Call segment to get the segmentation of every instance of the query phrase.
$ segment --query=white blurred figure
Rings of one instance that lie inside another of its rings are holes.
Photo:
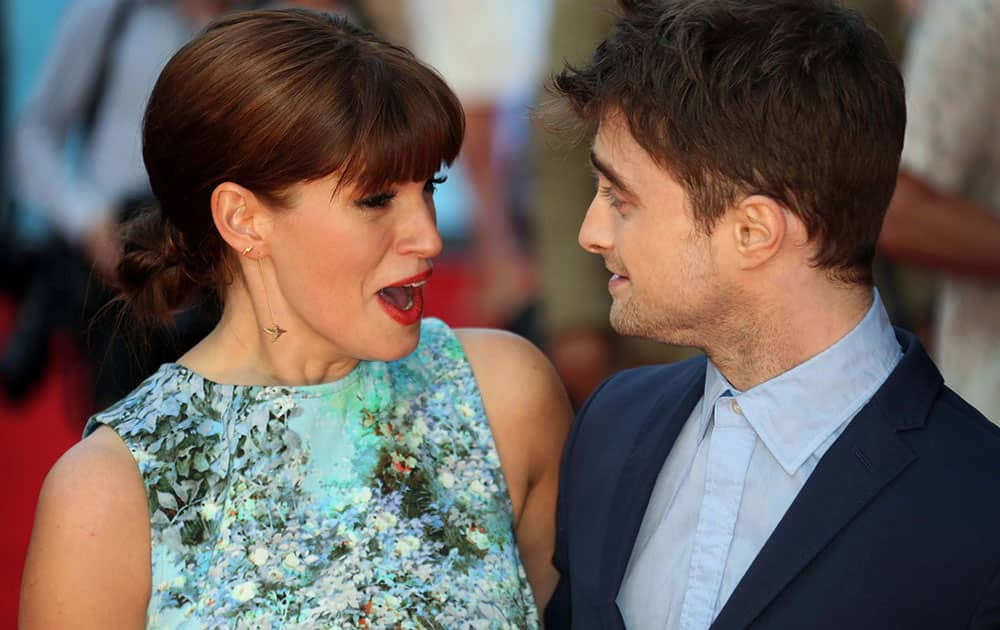
[[[19,208],[38,212],[55,237],[44,246],[19,308],[18,322],[0,358],[0,380],[8,397],[21,398],[36,384],[44,369],[51,332],[65,327],[87,338],[96,381],[94,394],[97,407],[118,398],[147,376],[147,365],[158,365],[158,353],[175,342],[152,338],[149,351],[140,355],[115,338],[113,322],[99,323],[89,321],[101,310],[103,281],[113,281],[122,246],[117,230],[121,216],[140,207],[151,193],[143,165],[140,132],[145,104],[161,68],[168,58],[211,20],[239,4],[233,0],[76,0],[67,8],[43,69],[13,131],[10,156],[13,191]],[[177,345],[184,348],[189,325],[178,323]],[[91,283],[87,275],[92,268],[98,281]]]
[[[497,325],[506,323],[533,298],[535,281],[533,267],[519,245],[509,205],[510,167],[524,143],[523,134],[505,133],[505,111],[520,120],[525,120],[526,106],[532,102],[544,67],[546,39],[551,9],[550,0],[519,0],[476,2],[465,0],[411,0],[405,4],[409,24],[410,44],[416,55],[438,70],[460,98],[466,113],[466,135],[460,159],[468,177],[473,197],[473,238],[481,288],[480,306],[485,317]]]
[[[236,3],[228,0],[80,0],[70,5],[41,76],[15,130],[12,165],[17,196],[38,208],[60,236],[84,250],[100,273],[110,275],[118,259],[118,244],[114,227],[124,201],[146,196],[148,186],[142,164],[139,132],[144,104],[158,73],[168,57],[211,20]],[[87,127],[78,166],[66,159],[66,145],[81,127]]]
[[[886,255],[897,260],[919,264],[940,273],[934,336],[935,359],[948,385],[995,423],[1000,424],[1000,192],[1000,145],[996,144],[1000,126],[1000,4],[978,0],[923,0],[903,71],[907,84],[907,126],[898,185],[884,223],[880,245]]]

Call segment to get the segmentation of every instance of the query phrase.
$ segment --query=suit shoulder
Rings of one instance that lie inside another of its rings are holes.
[[[955,453],[963,459],[970,454],[980,453],[991,463],[996,470],[1000,472],[1000,428],[950,388],[943,386],[942,391],[931,410],[927,427],[938,441],[949,438],[964,452]]]
[[[608,378],[593,394],[590,401],[603,403],[612,398],[641,396],[654,397],[672,388],[683,388],[690,385],[691,381],[704,374],[706,361],[705,356],[697,356],[676,363],[642,366],[621,371]]]
[[[996,446],[1000,446],[1000,427],[989,419],[981,412],[949,387],[944,386],[937,404],[944,406],[950,412],[963,419],[967,429],[981,433]]]
[[[945,386],[931,408],[923,430],[914,433],[909,442],[919,456],[922,465],[933,471],[934,479],[927,482],[933,485],[939,484],[947,492],[956,487],[962,487],[962,496],[970,501],[976,511],[985,510],[1000,519],[1000,487],[995,480],[1000,477],[1000,429],[952,390]]]
[[[584,431],[592,436],[603,434],[613,426],[616,432],[627,434],[634,425],[641,424],[656,407],[665,401],[682,399],[701,383],[705,373],[705,357],[695,357],[678,363],[643,366],[622,371],[610,377],[599,386],[582,407],[574,424],[575,432]]]

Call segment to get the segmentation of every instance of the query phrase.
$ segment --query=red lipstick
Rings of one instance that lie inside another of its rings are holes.
[[[420,321],[423,313],[423,288],[433,271],[429,269],[424,272],[396,282],[383,288],[376,294],[381,306],[392,319],[403,326],[410,326]]]

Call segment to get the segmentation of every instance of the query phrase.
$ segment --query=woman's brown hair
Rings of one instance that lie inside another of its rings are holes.
[[[372,194],[395,182],[427,180],[455,158],[462,143],[464,118],[457,98],[438,75],[403,48],[388,43],[336,17],[301,10],[244,11],[219,20],[174,55],[160,75],[147,105],[143,131],[143,157],[157,205],[126,224],[124,256],[117,270],[123,298],[139,318],[165,321],[203,287],[217,288],[226,281],[226,246],[213,225],[209,201],[214,189],[225,180],[239,183],[278,209],[287,205],[286,191],[294,184],[339,174],[339,186],[350,184]]]

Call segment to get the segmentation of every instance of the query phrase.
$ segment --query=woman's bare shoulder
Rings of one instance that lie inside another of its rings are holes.
[[[543,608],[554,588],[559,575],[551,564],[555,538],[555,512],[561,454],[573,415],[565,390],[549,360],[537,347],[519,336],[503,331],[477,329],[456,331],[476,378],[500,457],[514,509],[519,552],[538,604]]]
[[[550,361],[536,346],[519,336],[505,331],[486,329],[460,329],[455,331],[464,349],[476,379],[490,423],[500,447],[509,444],[512,448],[507,449],[521,459],[522,454],[527,457],[520,467],[530,484],[558,459],[572,420],[572,411],[562,384]]]
[[[51,469],[42,486],[22,583],[20,614],[20,628],[78,627],[101,627],[142,625],[150,591],[150,524],[145,491],[140,473],[127,447],[111,428],[103,426],[64,454]]]
[[[535,345],[522,337],[506,331],[491,329],[456,329],[455,332],[464,349],[484,399],[499,396],[508,401],[519,410],[526,412],[547,410],[553,413],[537,418],[537,422],[552,422],[557,424],[568,421],[569,405],[563,386],[549,360]]]
[[[101,426],[90,435],[69,449],[51,468],[43,485],[43,497],[47,494],[71,501],[80,493],[91,495],[95,492],[109,494],[105,499],[114,501],[121,498],[118,492],[110,493],[104,491],[111,489],[120,490],[130,488],[138,491],[144,497],[141,475],[127,446],[114,430],[107,426]]]

